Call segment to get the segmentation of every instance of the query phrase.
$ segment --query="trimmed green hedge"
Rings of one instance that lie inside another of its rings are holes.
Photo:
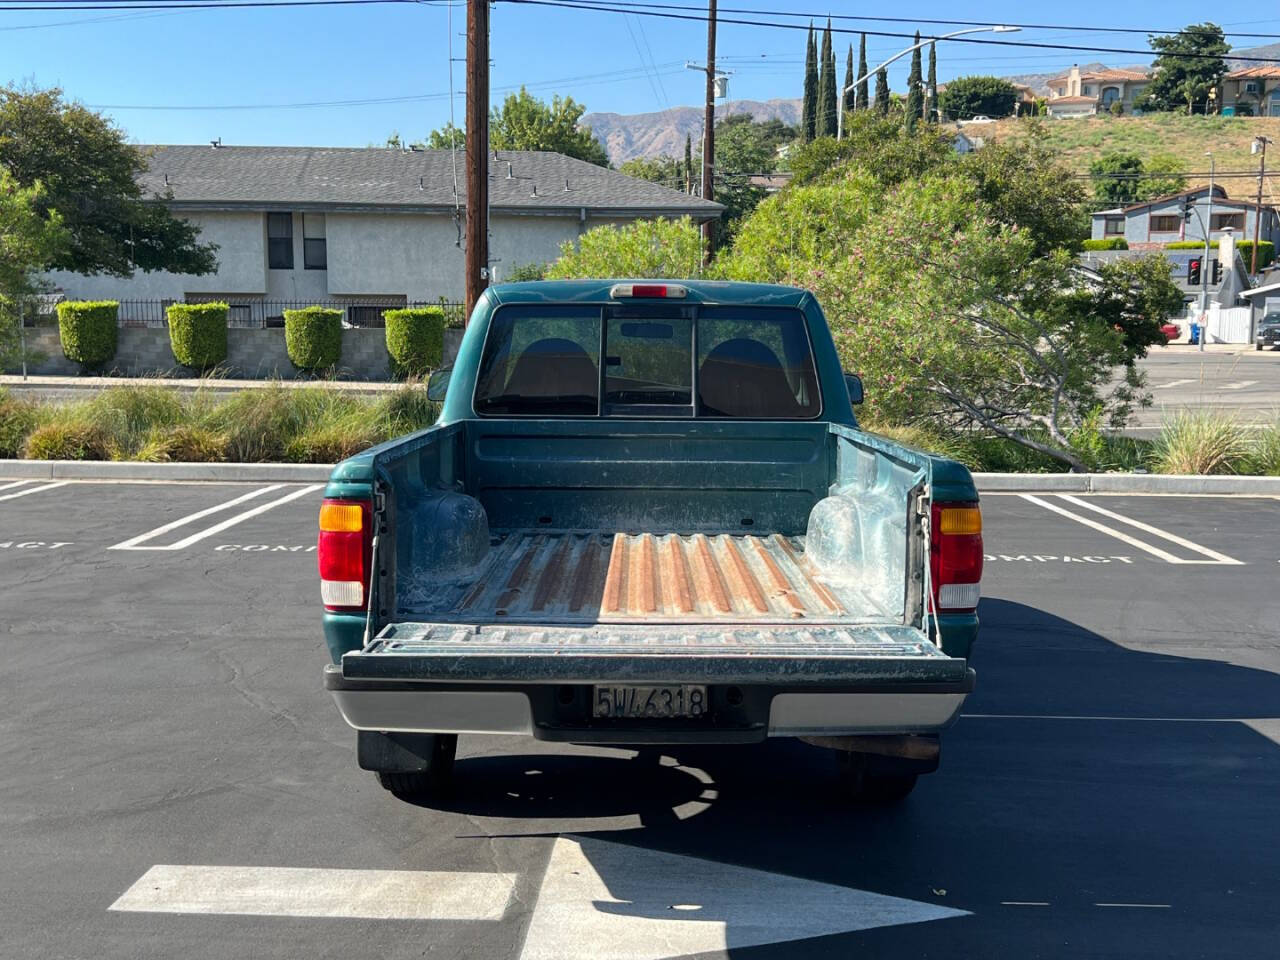
[[[342,310],[312,306],[301,309],[283,311],[287,352],[294,365],[303,370],[326,370],[335,366],[340,359],[342,342]]]
[[[1127,240],[1123,237],[1109,237],[1100,239],[1086,239],[1083,243],[1083,249],[1087,251],[1128,250]]]
[[[60,341],[65,357],[81,366],[85,370],[96,369],[111,361],[115,357],[118,336],[117,323],[119,303],[115,301],[64,301],[57,305]]]
[[[1275,261],[1275,244],[1271,241],[1263,240],[1258,243],[1258,265],[1261,270]],[[1236,248],[1247,269],[1251,262],[1253,243],[1251,239],[1237,239]],[[1204,241],[1177,241],[1165,244],[1165,250],[1204,250]],[[1211,245],[1215,248],[1219,245],[1219,241],[1213,241]]]
[[[422,375],[440,366],[443,356],[443,334],[446,323],[444,310],[439,307],[388,310],[384,312],[386,345],[396,371],[408,375]]]
[[[202,371],[216,367],[226,361],[228,350],[227,329],[228,305],[225,301],[195,304],[174,303],[166,309],[172,353],[179,364]]]

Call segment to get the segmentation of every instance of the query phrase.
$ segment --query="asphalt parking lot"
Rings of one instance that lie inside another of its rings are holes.
[[[446,810],[397,802],[354,764],[354,737],[320,686],[323,646],[313,549],[319,486],[0,481],[0,575],[5,668],[0,675],[0,828],[6,859],[0,875],[0,956],[28,958],[534,958],[1159,957],[1269,957],[1280,940],[1280,598],[1280,498],[986,495],[986,558],[977,690],[944,742],[942,767],[894,810],[856,808],[840,800],[831,755],[791,740],[734,748],[591,749],[513,738],[460,740],[457,792]],[[161,885],[183,896],[156,900]]]

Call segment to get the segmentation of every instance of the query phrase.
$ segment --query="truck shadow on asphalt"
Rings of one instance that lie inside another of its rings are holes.
[[[732,922],[725,932],[731,955],[755,958],[898,957],[1266,956],[1274,954],[1280,832],[1280,748],[1244,721],[1280,715],[1280,674],[1213,661],[1131,651],[1069,621],[1016,602],[983,600],[983,634],[974,660],[980,685],[962,720],[944,738],[943,765],[895,809],[866,808],[846,801],[831,752],[786,739],[741,748],[663,747],[668,766],[643,753],[635,758],[522,756],[460,759],[454,811],[512,820],[513,833],[532,818],[564,820],[640,813],[642,829],[587,831],[596,839],[909,899],[972,912],[969,916],[737,949]],[[612,856],[599,870],[613,897],[626,902],[635,882]]]

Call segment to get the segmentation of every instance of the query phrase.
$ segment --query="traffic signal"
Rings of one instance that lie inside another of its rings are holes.
[[[1194,258],[1189,261],[1187,275],[1187,283],[1193,286],[1201,284],[1202,277],[1201,272],[1202,265],[1200,258]]]
[[[1193,208],[1193,204],[1190,198],[1184,198],[1182,202],[1182,215],[1185,222],[1190,223],[1192,218]]]
[[[1219,260],[1213,260],[1212,269],[1211,283],[1215,285],[1219,284],[1222,279],[1223,271],[1222,262]]]

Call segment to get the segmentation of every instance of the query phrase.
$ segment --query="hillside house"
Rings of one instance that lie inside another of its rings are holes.
[[[1231,71],[1224,76],[1221,89],[1221,111],[1223,115],[1280,117],[1280,65],[1260,65]]]
[[[1089,116],[1110,111],[1114,102],[1121,102],[1125,114],[1135,114],[1134,104],[1149,82],[1149,75],[1145,70],[1111,69],[1083,72],[1074,64],[1068,73],[1048,81],[1049,95],[1046,107],[1049,116],[1056,119]]]
[[[1203,224],[1210,215],[1209,187],[1199,188],[1127,206],[1093,213],[1091,235],[1094,239],[1124,237],[1131,251],[1161,251],[1166,244],[1181,241],[1203,241],[1205,237]],[[1251,201],[1230,199],[1224,187],[1214,185],[1209,238],[1216,243],[1228,230],[1238,239],[1252,240],[1257,217],[1261,216],[1260,238],[1280,244],[1280,219],[1274,206],[1259,206]],[[1192,212],[1189,220],[1184,214],[1189,208]]]

